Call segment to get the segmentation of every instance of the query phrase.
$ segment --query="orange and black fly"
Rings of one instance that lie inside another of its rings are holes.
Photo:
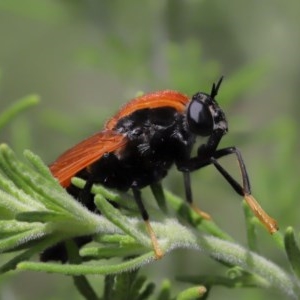
[[[149,231],[157,258],[163,255],[150,224],[148,214],[143,204],[140,190],[144,187],[160,182],[166,175],[171,166],[175,164],[178,170],[183,173],[186,198],[187,202],[204,218],[209,219],[209,215],[196,207],[193,202],[190,179],[190,173],[206,166],[213,165],[239,195],[243,196],[254,213],[272,234],[278,229],[275,220],[268,216],[251,195],[249,180],[245,165],[240,152],[236,147],[230,147],[218,149],[219,142],[228,130],[228,124],[224,113],[215,99],[222,81],[222,77],[217,84],[213,84],[210,95],[199,91],[191,99],[187,96],[178,92],[168,90],[151,93],[133,99],[106,123],[103,130],[86,139],[61,155],[50,167],[52,174],[72,195],[79,198],[90,193],[93,183],[99,183],[106,187],[126,191],[131,189],[140,211]],[[231,154],[235,155],[239,164],[242,178],[242,186],[219,164],[218,159]],[[86,180],[86,185],[81,192],[71,185],[71,179],[74,176],[80,177]],[[197,136],[207,137],[207,142],[199,146],[196,156],[191,157],[191,152]],[[86,207],[93,208],[93,200],[91,195]]]

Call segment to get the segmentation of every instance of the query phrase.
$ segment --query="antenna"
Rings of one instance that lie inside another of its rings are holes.
[[[217,95],[221,84],[224,77],[223,75],[219,80],[217,84],[213,83],[213,84],[210,96],[214,99]]]

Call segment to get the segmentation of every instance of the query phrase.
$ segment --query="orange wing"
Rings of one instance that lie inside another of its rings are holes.
[[[134,112],[141,109],[149,108],[168,107],[174,107],[177,111],[182,112],[184,111],[189,100],[188,96],[175,91],[169,90],[164,90],[143,95],[134,99],[129,102],[113,117],[106,123],[105,128],[109,130],[113,130],[119,120],[124,117],[129,115]]]
[[[107,130],[97,133],[81,142],[61,155],[54,163],[49,166],[50,170],[54,177],[58,179],[60,183],[63,187],[68,187],[70,184],[71,178],[78,172],[88,166],[102,157],[105,153],[114,151],[120,149],[126,145],[127,141],[126,137],[112,131]]]
[[[113,130],[119,120],[124,117],[138,110],[147,108],[172,107],[180,112],[184,111],[189,100],[187,96],[178,92],[169,90],[165,90],[143,95],[132,100],[128,103],[113,117],[105,124],[105,130],[94,135],[81,142],[61,155],[49,168],[53,175],[53,176],[57,178],[63,187],[68,187],[72,178],[76,173],[85,168],[102,157],[105,153],[114,151],[120,149],[126,145],[127,141],[126,137],[114,132]]]

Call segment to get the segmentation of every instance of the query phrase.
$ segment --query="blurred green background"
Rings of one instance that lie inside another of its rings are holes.
[[[221,146],[236,145],[242,151],[252,183],[253,193],[267,211],[278,220],[281,230],[291,224],[298,232],[300,224],[298,215],[300,209],[298,176],[299,162],[299,146],[298,135],[300,107],[299,101],[300,59],[300,2],[296,0],[284,1],[275,0],[255,1],[203,1],[191,0],[155,1],[37,0],[0,0],[0,112],[20,98],[33,93],[41,96],[41,103],[21,115],[0,132],[0,141],[9,143],[20,156],[26,147],[40,155],[48,164],[62,152],[82,139],[101,129],[104,122],[123,104],[140,91],[147,92],[163,89],[174,89],[191,95],[198,91],[210,91],[211,84],[221,76],[226,76],[217,99],[226,113],[229,123],[229,133],[222,142]],[[211,167],[193,174],[194,198],[204,210],[211,213],[215,221],[242,244],[246,243],[244,222],[240,199]],[[18,274],[12,274],[0,279],[0,299],[80,299],[73,286],[70,278],[54,275],[25,272]],[[183,250],[172,253],[162,260],[141,270],[158,284],[164,277],[174,279],[176,274],[223,274],[224,269],[204,256]],[[232,290],[217,286],[211,292],[209,299],[281,299],[280,295],[274,294],[271,290],[245,289]],[[267,233],[259,228],[261,254],[288,268],[284,256],[276,250]],[[174,169],[164,182],[164,186],[179,195],[183,196],[181,175]],[[233,174],[239,175],[234,158],[227,158],[221,161]],[[101,277],[92,277],[93,282],[101,290]],[[187,285],[174,284],[179,289]]]

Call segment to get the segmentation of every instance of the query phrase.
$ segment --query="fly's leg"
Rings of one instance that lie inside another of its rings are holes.
[[[221,149],[215,152],[213,159],[211,158],[212,162],[216,168],[222,175],[226,180],[239,195],[243,196],[246,202],[255,215],[260,221],[267,229],[270,233],[274,233],[278,230],[278,226],[276,221],[267,214],[255,199],[251,193],[251,189],[249,179],[245,165],[240,152],[237,148],[233,147]],[[223,156],[229,155],[230,154],[235,154],[237,158],[242,178],[242,186],[222,167],[216,159]]]
[[[163,252],[160,247],[155,233],[150,223],[149,219],[149,215],[142,201],[141,195],[141,191],[140,190],[136,188],[132,188],[135,201],[136,201],[138,207],[146,226],[146,228],[150,237],[155,254],[156,258],[158,259],[162,258],[163,254]]]
[[[186,196],[186,200],[191,207],[196,213],[202,217],[207,220],[211,220],[211,216],[205,212],[203,211],[197,206],[195,204],[193,201],[192,193],[190,176],[190,172],[183,172],[184,182],[185,192]]]
[[[235,147],[230,147],[216,150],[209,156],[207,155],[194,157],[178,165],[178,169],[184,173],[185,181],[186,193],[188,202],[192,203],[192,195],[191,191],[189,175],[185,175],[192,171],[198,170],[206,166],[213,164],[215,167],[221,174],[231,186],[239,195],[243,196],[246,202],[255,215],[260,221],[267,229],[271,233],[275,233],[278,229],[277,222],[267,214],[251,194],[251,189],[249,179],[245,165],[243,159],[239,150]],[[242,178],[242,186],[221,166],[217,160],[218,159],[225,156],[229,155],[234,154],[237,159]]]

